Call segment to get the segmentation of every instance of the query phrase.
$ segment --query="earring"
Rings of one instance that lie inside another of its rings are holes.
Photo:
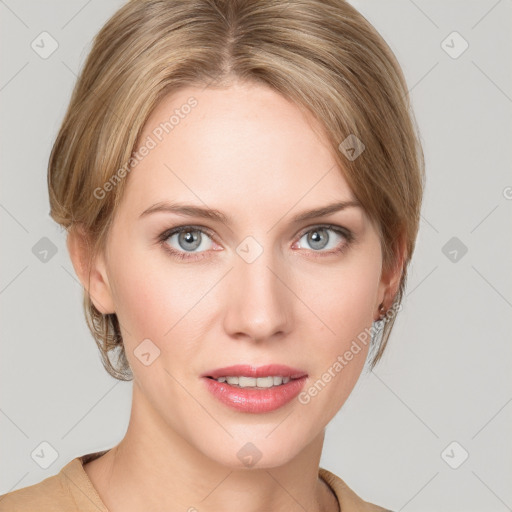
[[[385,314],[384,310],[384,306],[382,302],[379,306],[379,317],[377,321],[382,321],[384,318]]]

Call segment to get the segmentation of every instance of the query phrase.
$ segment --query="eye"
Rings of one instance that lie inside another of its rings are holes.
[[[212,240],[206,229],[193,226],[182,226],[166,231],[160,236],[160,240],[164,245],[166,249],[174,255],[181,259],[190,258],[198,258],[192,254],[204,252],[212,248]]]
[[[159,239],[165,250],[178,259],[198,260],[207,257],[208,250],[223,250],[213,244],[213,234],[207,229],[203,227],[186,225],[177,227],[167,230],[160,235]],[[299,241],[295,242],[293,248],[297,248],[297,242],[302,250],[303,243],[308,245],[312,248],[311,252],[320,254],[314,256],[327,256],[344,252],[349,246],[354,238],[352,232],[347,229],[331,225],[320,225],[309,229],[301,234]]]
[[[303,243],[308,245],[312,248],[314,252],[320,252],[330,254],[339,253],[347,249],[353,238],[352,233],[339,227],[330,225],[324,226],[316,226],[303,234],[299,241],[301,248]],[[328,233],[335,233],[333,235]]]

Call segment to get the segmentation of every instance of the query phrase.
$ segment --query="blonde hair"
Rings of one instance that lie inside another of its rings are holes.
[[[393,305],[400,304],[405,287],[408,265],[413,253],[419,224],[424,182],[424,159],[404,76],[392,51],[373,26],[351,5],[341,0],[133,0],[117,11],[100,30],[79,76],[49,159],[48,184],[52,219],[69,230],[78,229],[87,235],[91,259],[102,250],[127,180],[119,179],[119,170],[124,168],[126,173],[146,120],[160,100],[169,93],[188,86],[227,87],[236,80],[267,85],[313,116],[323,128],[334,155],[350,188],[378,229],[383,253],[383,270],[401,267],[402,275]],[[126,381],[133,378],[125,353],[117,314],[101,314],[84,288],[84,308],[88,326],[99,347],[104,367],[115,378]],[[384,325],[371,365],[372,369],[383,355],[396,315]],[[364,151],[356,158],[348,158],[343,145],[348,136],[364,144]],[[116,184],[99,200],[95,192],[117,176]],[[406,247],[405,260],[398,257],[401,242]]]

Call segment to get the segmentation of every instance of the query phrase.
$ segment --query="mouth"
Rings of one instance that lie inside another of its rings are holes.
[[[307,373],[302,370],[284,365],[276,364],[267,365],[258,367],[247,365],[236,365],[212,370],[202,375],[203,377],[238,388],[263,389],[267,389],[282,386],[287,384],[291,381],[298,380],[307,377]]]
[[[271,376],[255,378],[244,376],[231,376],[215,378],[209,375],[207,378],[222,383],[226,383],[231,386],[240,388],[261,389],[266,389],[286,384],[292,380],[298,380],[298,378],[294,378],[278,376]]]
[[[202,374],[201,377],[208,377],[216,379],[223,377],[233,377],[261,378],[278,376],[291,379],[297,379],[308,375],[306,371],[281,364],[270,364],[258,367],[251,365],[245,364],[243,365],[234,365],[208,371]]]
[[[272,412],[293,401],[306,385],[308,374],[302,370],[283,365],[274,364],[258,367],[247,365],[237,365],[209,371],[204,373],[201,377],[208,391],[223,404],[240,412],[257,414]]]

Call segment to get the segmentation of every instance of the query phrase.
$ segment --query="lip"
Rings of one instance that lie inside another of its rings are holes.
[[[287,383],[275,387],[258,389],[252,388],[241,388],[229,385],[227,382],[220,382],[205,375],[201,379],[210,393],[222,403],[240,412],[251,413],[261,413],[270,412],[278,409],[290,402],[299,394],[304,387],[307,379],[307,374],[299,378],[292,379]],[[268,372],[267,367],[263,367],[266,369],[260,371]]]
[[[243,376],[256,378],[258,377],[277,376],[288,377],[291,379],[299,379],[302,377],[307,377],[307,372],[299,369],[290,367],[286,365],[276,364],[271,364],[257,367],[250,365],[233,365],[208,371],[202,374],[201,377],[213,377],[215,378],[231,376]]]

